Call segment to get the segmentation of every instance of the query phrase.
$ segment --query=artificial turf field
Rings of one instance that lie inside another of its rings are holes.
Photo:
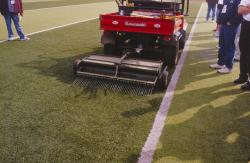
[[[14,42],[0,44],[0,162],[92,162],[102,163],[107,162],[136,162],[150,129],[163,97],[164,92],[144,97],[120,94],[108,91],[83,89],[72,87],[73,78],[71,67],[74,59],[93,53],[101,52],[100,33],[97,20],[86,22],[34,35],[29,42]],[[153,162],[200,162],[204,163],[217,162],[246,162],[249,156],[249,93],[244,93],[231,83],[238,73],[237,64],[233,74],[220,76],[207,68],[209,64],[215,61],[216,55],[216,41],[212,36],[213,25],[204,23],[201,16],[191,46],[190,53],[178,84],[165,129],[160,141]],[[95,1],[81,0],[68,2],[64,0],[52,1],[34,1],[29,0],[24,4],[28,8],[22,21],[26,34],[82,20],[94,18],[100,13],[117,9],[113,2],[87,3]],[[200,6],[200,2],[191,2],[191,14],[188,18],[191,27]],[[5,38],[6,33],[1,22],[0,39]]]

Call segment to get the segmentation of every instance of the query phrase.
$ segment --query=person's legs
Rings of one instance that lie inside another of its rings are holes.
[[[217,64],[220,65],[225,65],[224,57],[225,49],[225,35],[226,35],[225,31],[225,27],[223,24],[220,29],[219,38],[219,47],[218,60]]]
[[[20,23],[18,14],[16,14],[12,13],[11,16],[11,17],[13,21],[17,32],[20,38],[21,39],[25,39],[25,35],[24,34],[21,26]]]
[[[218,60],[216,64],[211,64],[209,67],[213,69],[221,69],[225,68],[224,56],[225,50],[225,45],[224,47],[225,41],[225,31],[223,25],[222,25],[220,29],[219,38],[219,45],[218,56]]]
[[[11,18],[10,14],[8,14],[4,16],[5,20],[8,33],[8,38],[9,40],[13,38],[14,36],[14,32],[13,34],[11,23],[12,25]]]
[[[210,17],[210,15],[211,9],[212,9],[210,4],[208,2],[207,5],[208,3],[208,8],[207,12],[206,21],[208,21]]]
[[[241,25],[238,26],[240,27],[238,27],[236,35],[234,45],[235,43],[235,48],[234,59],[235,61],[239,61],[240,59],[240,54],[239,43],[240,33]]]
[[[240,68],[240,78],[243,79],[247,79],[247,75],[249,71],[248,70],[248,57],[249,59],[248,55],[249,55],[247,50],[249,45],[247,45],[249,40],[247,33],[248,33],[247,30],[248,30],[247,27],[243,21],[240,35],[239,45],[241,53]]]
[[[233,67],[233,61],[235,49],[235,45],[234,43],[235,37],[237,30],[238,26],[225,26],[225,32],[226,34],[224,36],[224,47],[225,45],[224,61],[227,68],[232,69]]]
[[[240,66],[240,75],[244,75],[248,77],[248,82],[247,82],[241,86],[241,89],[250,91],[250,49],[249,45],[250,39],[250,22],[243,22],[242,25],[240,38],[240,42],[241,56],[240,64],[244,64]],[[242,62],[243,60],[244,57],[245,62]]]
[[[216,12],[216,5],[212,5],[211,7],[212,13],[212,20],[214,21],[215,20]]]

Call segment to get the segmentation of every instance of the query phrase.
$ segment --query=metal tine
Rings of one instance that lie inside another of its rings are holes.
[[[78,85],[82,86],[81,85],[81,83],[84,81],[80,79],[78,79],[77,84]]]
[[[145,96],[146,94],[147,89],[144,85],[143,87],[142,90],[143,88],[142,95]]]
[[[93,84],[97,82],[95,80],[91,80],[93,81],[88,83],[88,88],[93,89],[95,88],[95,84]]]
[[[121,92],[121,89],[122,85],[117,85],[117,91],[120,92]]]
[[[127,84],[126,84],[125,88],[125,92],[128,94],[131,94],[132,89],[131,88],[131,83]]]
[[[133,83],[127,83],[126,88],[125,86],[125,90],[127,93],[131,93],[131,88],[129,87],[131,87]]]
[[[103,88],[101,87],[102,81],[101,80],[97,80],[97,84],[96,87],[99,88]]]
[[[146,86],[145,87],[144,96],[148,95],[149,88]]]
[[[137,94],[136,91],[137,93],[137,88],[136,84],[132,85],[131,86],[131,94],[136,95]]]
[[[104,89],[107,90],[109,86],[109,84],[107,80],[104,84]]]
[[[135,84],[131,84],[129,88],[130,89],[130,93],[133,94],[134,94],[135,90],[136,89]]]
[[[132,92],[131,85],[128,85],[127,88],[127,93],[131,94]]]
[[[111,90],[111,86],[112,86],[110,82],[111,81],[107,81],[106,89]]]
[[[119,88],[119,83],[116,81],[113,86],[115,87],[113,88],[116,92]],[[121,84],[122,84],[122,83],[121,82]]]
[[[145,91],[143,87],[141,87],[140,92],[140,93],[143,97],[144,94],[144,90]]]
[[[148,86],[147,93],[146,95],[149,95],[151,90],[150,86],[149,88]]]
[[[120,86],[120,92],[127,93],[126,91],[127,83],[125,82],[121,85]]]
[[[77,85],[78,79],[77,78],[73,81],[73,85]]]
[[[141,90],[141,92],[140,92],[143,97],[145,93],[145,88],[142,87]]]
[[[100,86],[103,90],[104,89],[105,81],[100,81]]]
[[[83,79],[86,81],[82,83],[83,86],[88,87],[89,87],[89,84],[91,80],[90,78],[85,78],[87,79]]]
[[[138,85],[135,85],[134,89],[135,87],[133,95],[134,94],[135,95],[139,95],[140,90],[139,89]]]
[[[94,80],[96,81],[90,84],[92,84],[92,88],[97,89],[98,89],[98,82],[99,84],[98,80]]]
[[[150,89],[150,87],[148,85],[147,88],[146,95],[149,95]]]
[[[87,79],[83,79],[79,84],[83,86],[87,86],[89,80]]]
[[[126,81],[120,82],[122,81],[103,79],[97,79],[90,77],[87,77],[83,78],[76,78],[73,83],[75,85],[79,85],[90,88],[91,89],[99,89],[110,90],[124,93],[129,94],[145,96],[153,93],[154,87],[152,86],[135,83]]]
[[[154,89],[155,88],[151,87],[149,94],[152,94]]]
[[[80,83],[81,79],[80,78],[76,78],[74,82],[74,84],[78,85]]]
[[[115,91],[116,91],[116,83],[114,83],[116,82],[112,83],[112,90]]]

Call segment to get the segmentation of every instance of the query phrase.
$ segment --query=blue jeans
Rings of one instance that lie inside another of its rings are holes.
[[[218,63],[220,65],[226,65],[227,68],[232,69],[233,65],[234,54],[235,50],[235,46],[234,42],[236,34],[238,27],[238,25],[229,25],[231,26],[225,25],[221,25],[220,32],[219,40],[219,44],[220,50],[219,48]]]
[[[209,4],[208,2],[208,7],[206,19],[208,21],[209,20],[211,11],[212,11],[212,20],[215,20],[216,11],[215,13],[216,9],[216,4]]]
[[[14,34],[12,30],[12,26],[11,25],[13,20],[18,36],[19,34],[20,39],[24,39],[25,37],[24,32],[23,34],[22,28],[19,22],[19,18],[18,14],[12,13],[8,13],[8,14],[4,16],[6,23],[8,33],[8,37],[10,38],[14,36]]]

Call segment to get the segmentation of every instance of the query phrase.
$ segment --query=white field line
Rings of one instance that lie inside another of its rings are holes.
[[[165,94],[159,110],[157,113],[155,120],[149,135],[147,139],[141,152],[140,157],[138,160],[138,163],[150,163],[153,161],[153,157],[160,137],[162,133],[164,127],[165,121],[166,120],[174,94],[174,91],[176,87],[182,68],[183,68],[186,57],[187,57],[191,42],[195,29],[204,5],[204,3],[202,3],[196,18],[185,47],[183,51],[180,59],[175,71],[173,75],[170,83]]]
[[[53,30],[65,27],[78,24],[93,20],[97,19],[99,17],[97,17],[93,18],[84,20],[71,23],[63,25],[50,28],[39,31],[33,32],[26,35],[29,36],[30,36],[41,33]],[[3,43],[9,41],[7,40],[2,40],[4,41],[0,41],[0,43]],[[19,37],[15,37],[14,40],[20,39],[19,38]]]

